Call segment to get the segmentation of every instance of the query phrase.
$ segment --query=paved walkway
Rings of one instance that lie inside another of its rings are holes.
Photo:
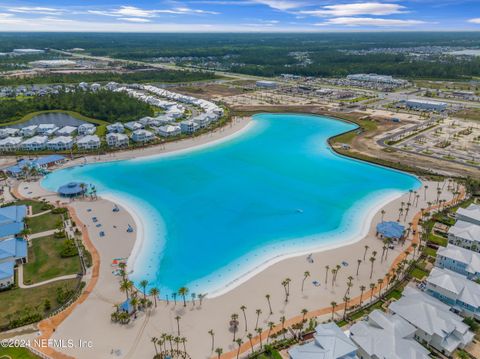
[[[27,217],[31,218],[34,217],[40,216],[51,212],[51,210],[47,210],[39,213],[28,215]]]
[[[41,282],[29,285],[25,285],[24,283],[23,272],[23,265],[18,265],[17,272],[18,284],[20,288],[27,289],[41,286],[47,284],[63,280],[70,279],[74,279],[78,277],[78,274],[65,275]]]
[[[29,235],[28,238],[28,239],[32,239],[44,237],[49,236],[54,234],[57,230],[50,230],[42,232],[41,232]]]

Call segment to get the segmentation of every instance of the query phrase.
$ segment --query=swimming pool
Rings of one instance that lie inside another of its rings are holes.
[[[128,267],[133,269],[132,279],[137,282],[145,278],[165,295],[187,286],[191,292],[215,294],[221,293],[228,284],[239,283],[238,278],[251,274],[281,257],[306,253],[322,247],[347,243],[359,238],[377,207],[409,190],[419,188],[420,182],[415,176],[339,156],[328,147],[327,140],[331,136],[354,129],[355,125],[325,117],[293,114],[262,114],[255,116],[246,130],[228,140],[200,148],[165,155],[74,167],[53,172],[43,180],[42,185],[51,190],[71,181],[82,181],[95,184],[99,195],[117,199],[131,207],[143,224],[144,241],[136,246]]]

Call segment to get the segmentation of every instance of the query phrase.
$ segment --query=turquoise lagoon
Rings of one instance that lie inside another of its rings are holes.
[[[419,189],[420,181],[415,177],[404,173],[339,156],[330,149],[327,143],[329,137],[354,129],[355,125],[326,117],[291,114],[262,114],[256,116],[245,130],[223,141],[185,151],[157,156],[73,167],[53,172],[43,180],[42,185],[51,190],[71,181],[82,181],[96,185],[99,195],[115,199],[132,209],[143,231],[143,241],[138,240],[129,262],[133,281],[145,280],[161,289],[163,295],[173,292],[186,285],[191,292],[216,295],[282,257],[307,253],[321,248],[342,245],[355,240],[366,234],[373,214],[381,206],[411,189]]]

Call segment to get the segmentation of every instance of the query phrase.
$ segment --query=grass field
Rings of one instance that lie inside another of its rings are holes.
[[[465,119],[477,121],[480,121],[480,109],[479,109],[469,108],[471,109],[466,109],[455,113],[455,116],[458,117]]]
[[[27,349],[23,348],[1,348],[0,346],[0,359],[34,359],[41,358],[31,352]]]
[[[448,239],[440,236],[438,236],[432,233],[430,233],[428,237],[428,241],[431,242],[440,246],[446,247],[448,243]]]
[[[24,272],[24,280],[25,284],[32,284],[37,283],[57,277],[77,273],[81,271],[80,263],[78,256],[63,258],[60,256],[63,239],[57,239],[52,236],[48,236],[46,237],[36,238],[32,240],[32,244],[28,250],[28,263],[23,266]]]
[[[416,267],[412,269],[410,273],[411,276],[419,280],[421,280],[426,276],[428,275],[428,272],[420,268]]]
[[[51,230],[56,228],[58,222],[62,220],[62,216],[58,214],[47,213],[36,217],[29,217],[27,221],[28,225],[29,230],[30,229],[32,234],[46,231]]]
[[[21,200],[14,203],[17,205],[24,205],[31,206],[32,208],[32,213],[35,214],[45,211],[46,209],[42,208],[46,205],[43,202],[30,200]]]
[[[70,290],[75,290],[79,279],[71,279],[52,283],[34,288],[25,289],[15,288],[1,292],[0,293],[0,326],[4,326],[8,325],[8,315],[13,315],[14,313],[27,307],[34,308],[38,307],[42,310],[41,308],[44,302],[48,299],[54,308],[57,306],[56,296],[57,294],[57,288],[64,288]]]

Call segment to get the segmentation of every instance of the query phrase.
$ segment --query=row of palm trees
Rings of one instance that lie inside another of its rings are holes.
[[[152,337],[151,342],[153,343],[156,355],[155,356],[156,359],[177,358],[190,358],[190,356],[187,352],[186,345],[187,341],[187,337],[175,336],[167,333],[163,333],[158,337]]]

